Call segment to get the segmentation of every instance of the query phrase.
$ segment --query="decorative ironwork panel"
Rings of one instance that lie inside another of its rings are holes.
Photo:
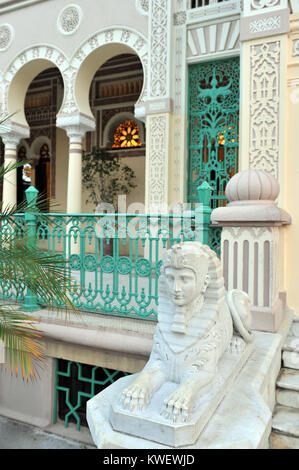
[[[5,247],[6,243],[11,243],[14,247],[23,243],[26,237],[26,227],[24,215],[18,215],[18,216],[5,219],[4,217],[1,221],[0,228],[0,240],[1,246]],[[7,301],[23,301],[24,299],[26,288],[24,281],[24,279],[16,278],[11,281],[11,278],[7,279],[5,277],[2,279],[0,279],[0,299]],[[1,260],[0,263],[4,263]]]
[[[197,64],[189,66],[189,147],[188,170],[188,202],[197,203],[197,188],[203,181],[207,181],[213,188],[211,203],[212,208],[225,205],[225,191],[228,181],[238,170],[239,134],[239,96],[240,64],[238,57],[224,60]]]
[[[78,432],[81,426],[88,426],[86,418],[86,402],[107,387],[112,384],[120,378],[130,374],[128,373],[69,361],[57,359],[56,364],[55,389],[54,400],[54,414],[53,419],[54,425],[57,421],[57,417],[64,421],[65,427],[68,427],[70,422],[76,423]]]
[[[193,210],[177,214],[160,214],[154,215],[144,214],[46,214],[36,213],[34,224],[30,228],[22,216],[16,217],[14,221],[3,221],[0,229],[1,241],[9,240],[14,243],[24,243],[27,247],[29,241],[40,253],[60,256],[66,263],[64,268],[74,282],[69,293],[73,303],[78,310],[156,320],[159,302],[158,283],[161,272],[162,260],[166,250],[174,244],[184,241],[199,241],[210,244],[213,249],[217,248],[213,236],[209,233],[210,217],[210,208],[207,213],[203,205],[199,205]],[[0,299],[23,301],[27,311],[34,307],[26,301],[26,279],[19,279],[13,282],[2,279],[0,283]],[[47,301],[41,291],[35,300],[34,309],[40,306],[48,306]],[[64,308],[64,304],[55,299],[52,306]]]
[[[175,243],[183,241],[196,239],[196,224],[194,212],[190,215],[160,215],[154,216],[137,214],[93,215],[74,215],[52,214],[44,221],[40,219],[37,230],[37,247],[42,251],[46,251],[50,254],[60,253],[68,262],[67,266],[74,281],[74,287],[70,295],[75,306],[81,310],[151,319],[155,321],[157,317],[158,295],[158,284],[163,255],[167,249]],[[43,303],[40,297],[39,302]]]

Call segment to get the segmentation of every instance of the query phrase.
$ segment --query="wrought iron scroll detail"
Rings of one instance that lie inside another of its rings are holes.
[[[188,171],[188,202],[197,203],[197,187],[206,180],[213,188],[211,203],[212,208],[225,205],[225,191],[228,181],[238,170],[239,136],[239,91],[240,67],[239,58],[230,59],[191,65],[189,69],[189,148]]]

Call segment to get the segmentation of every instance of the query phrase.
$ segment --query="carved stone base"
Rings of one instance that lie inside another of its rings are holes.
[[[111,407],[110,417],[110,421],[114,430],[139,437],[153,440],[158,443],[173,447],[179,447],[194,444],[197,440],[206,424],[214,413],[223,398],[235,379],[239,374],[252,351],[252,344],[249,344],[241,354],[225,353],[219,362],[218,367],[218,372],[215,378],[212,387],[207,385],[205,394],[201,396],[193,410],[190,420],[185,423],[175,423],[159,414],[164,400],[175,390],[177,384],[170,382],[165,383],[161,388],[153,397],[147,409],[143,411],[130,412],[129,410],[124,410],[119,403],[113,403]],[[123,389],[129,386],[136,377],[129,376],[119,381],[119,390],[120,396]]]
[[[183,447],[190,449],[254,449],[268,448],[272,422],[272,413],[275,403],[275,384],[281,361],[281,349],[292,322],[292,315],[290,311],[285,317],[277,334],[255,332],[254,349],[232,386],[227,391],[221,402],[194,445]],[[123,378],[87,402],[87,419],[93,439],[98,448],[103,449],[166,449],[172,447],[154,442],[154,432],[146,439],[115,431],[111,425],[109,416],[111,405],[117,402],[123,386]]]

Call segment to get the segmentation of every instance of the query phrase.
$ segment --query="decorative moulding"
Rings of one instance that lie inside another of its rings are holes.
[[[147,16],[149,12],[149,0],[136,0],[136,8],[138,12],[145,16]]]
[[[238,14],[241,15],[241,0],[232,0],[209,5],[204,7],[189,9],[187,12],[187,24],[200,23],[208,21],[215,19],[227,17]]]
[[[240,44],[240,23],[239,18],[235,16],[235,17],[228,19],[227,18],[223,21],[219,21],[214,24],[201,25],[188,29],[187,36],[187,61],[197,61],[199,57],[215,54],[226,54],[238,50],[239,52]]]
[[[146,115],[152,114],[167,113],[173,112],[173,100],[170,98],[163,98],[161,99],[156,99],[148,100],[145,104],[145,111]]]
[[[7,50],[10,46],[13,40],[14,36],[14,31],[13,27],[9,24],[2,24],[0,27],[0,51],[3,52]]]
[[[293,41],[292,46],[292,56],[295,57],[299,56],[299,39],[297,39]]]
[[[240,31],[240,37],[241,41],[251,40],[262,37],[266,37],[281,34],[288,33],[290,29],[289,13],[290,13],[288,8],[283,9],[256,15],[252,15],[245,17],[241,18]]]
[[[81,7],[75,4],[69,4],[61,11],[58,17],[57,22],[58,31],[65,35],[70,35],[76,32],[80,25],[82,20],[82,16],[83,16]]]
[[[186,12],[185,11],[181,11],[174,14],[174,19],[173,19],[175,27],[176,26],[181,26],[186,24],[187,16]]]
[[[262,13],[265,12],[270,13],[279,9],[286,8],[288,7],[288,0],[245,0],[244,3],[244,16],[254,15],[258,13]]]

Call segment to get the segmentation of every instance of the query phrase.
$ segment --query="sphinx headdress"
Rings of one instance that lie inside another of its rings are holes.
[[[162,271],[164,274],[167,267],[171,267],[177,269],[187,268],[191,270],[195,273],[196,277],[198,283],[202,283],[199,281],[204,281],[208,273],[210,260],[209,251],[211,250],[207,247],[198,242],[184,242],[183,244],[179,244],[175,245],[170,249],[166,253],[163,260],[163,269]]]

